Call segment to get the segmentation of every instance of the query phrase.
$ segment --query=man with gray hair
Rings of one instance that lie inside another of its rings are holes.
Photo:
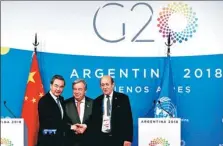
[[[73,96],[65,101],[65,111],[67,115],[72,123],[70,124],[75,124],[77,127],[78,128],[74,131],[76,132],[70,131],[67,135],[67,141],[69,146],[84,146],[88,145],[87,142],[89,142],[88,138],[88,132],[87,128],[92,111],[93,101],[94,100],[90,98],[85,96],[87,89],[87,84],[84,80],[80,79],[76,79],[72,84]]]

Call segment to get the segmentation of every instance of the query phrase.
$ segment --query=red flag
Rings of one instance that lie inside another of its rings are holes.
[[[32,62],[28,78],[26,90],[24,100],[22,112],[22,118],[24,118],[24,120],[27,126],[28,130],[28,146],[32,146],[36,145],[37,141],[38,132],[39,126],[38,107],[38,102],[40,98],[44,95],[44,91],[41,79],[38,63],[37,57],[35,52],[34,52],[32,60]]]

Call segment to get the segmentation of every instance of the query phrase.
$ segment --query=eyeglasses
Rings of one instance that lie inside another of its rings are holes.
[[[60,86],[56,84],[55,84],[52,86],[56,88],[63,89],[64,87],[65,86]]]

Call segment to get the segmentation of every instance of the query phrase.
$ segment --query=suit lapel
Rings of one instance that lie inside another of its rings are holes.
[[[104,110],[104,108],[103,110],[104,106],[103,103],[104,105],[103,100],[104,102],[103,98],[104,100],[104,95],[102,95],[104,94],[100,95],[98,100],[97,101],[97,102],[92,103],[94,104],[93,107],[96,107],[97,111],[97,115],[101,118],[102,118]]]
[[[61,118],[61,112],[56,102],[53,98],[49,92],[48,93],[48,97],[52,104],[53,108],[54,108],[58,111],[55,113],[59,113],[58,114]],[[60,101],[61,103],[61,100],[59,97]],[[62,107],[62,102],[61,105]]]
[[[86,119],[90,113],[90,108],[91,106],[89,101],[87,97],[85,97],[85,104],[84,115],[82,123],[85,123]]]
[[[112,111],[114,111],[117,107],[118,106],[118,98],[117,95],[115,91],[113,92],[113,97],[112,97]],[[112,113],[113,113],[113,112]]]

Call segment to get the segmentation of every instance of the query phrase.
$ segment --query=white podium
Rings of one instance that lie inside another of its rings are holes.
[[[5,118],[1,119],[1,146],[24,146],[24,120],[20,118]]]
[[[181,144],[181,122],[180,118],[139,118],[138,121],[138,146],[180,146]]]

